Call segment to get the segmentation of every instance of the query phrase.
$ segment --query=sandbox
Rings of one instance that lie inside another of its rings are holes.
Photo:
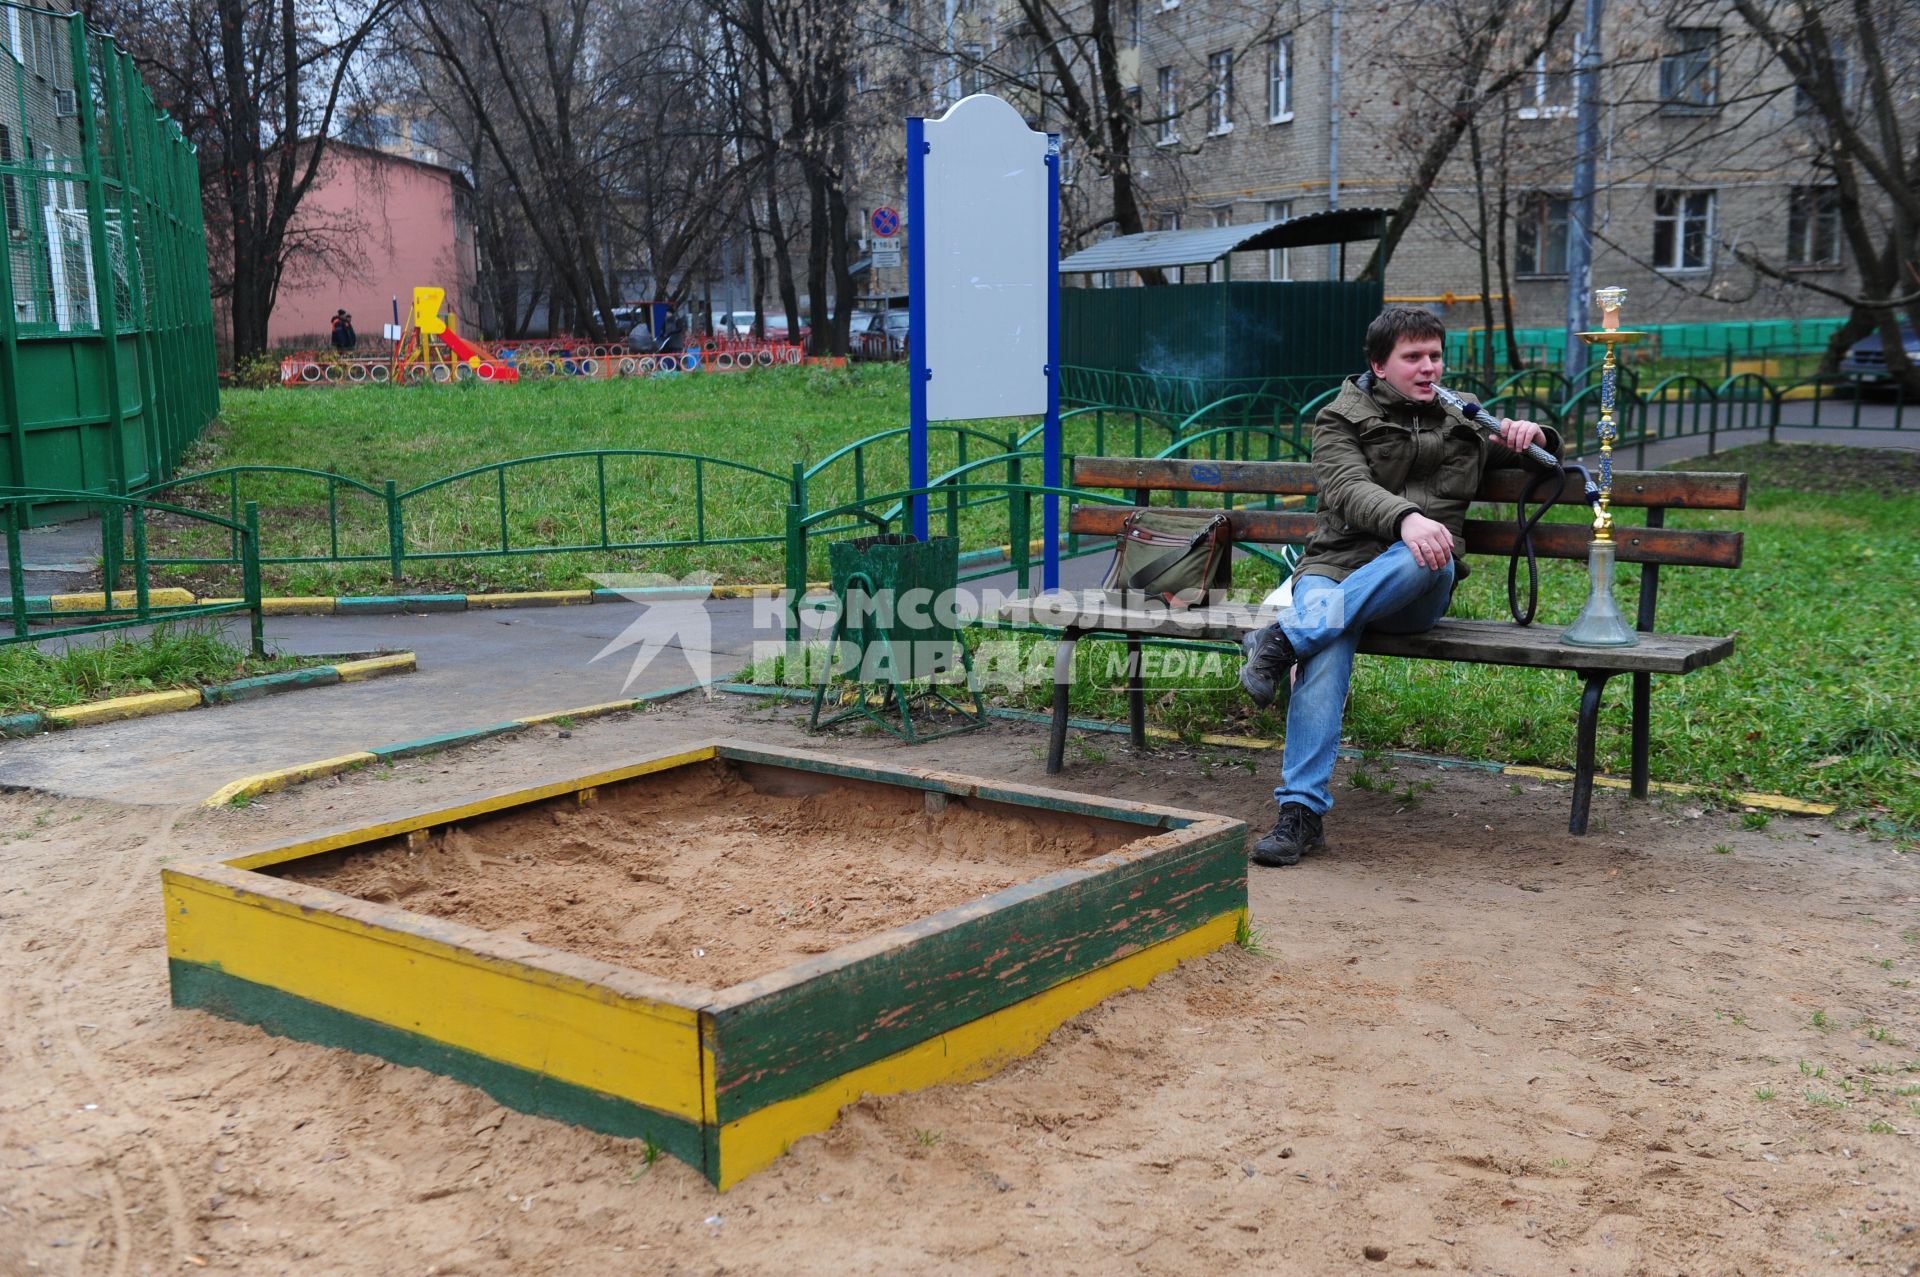
[[[173,1000],[291,1037],[347,1048],[464,1080],[511,1107],[657,1145],[726,1187],[778,1157],[795,1138],[827,1128],[854,1099],[983,1076],[1036,1047],[1061,1023],[1112,994],[1231,941],[1246,909],[1245,826],[1222,817],[723,741],[570,780],[163,871]]]

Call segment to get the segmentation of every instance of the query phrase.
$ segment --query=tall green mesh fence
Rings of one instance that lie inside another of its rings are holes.
[[[151,96],[127,54],[77,16],[0,1],[0,199],[4,200],[5,253],[0,253],[0,289],[12,302],[0,320],[0,485],[118,492],[166,477],[218,408],[213,321],[197,160],[193,148]]]

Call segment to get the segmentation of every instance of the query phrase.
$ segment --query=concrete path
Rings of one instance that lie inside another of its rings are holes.
[[[620,603],[391,616],[268,618],[269,643],[279,651],[314,655],[404,648],[418,654],[418,673],[287,694],[267,699],[0,742],[0,785],[133,803],[172,803],[207,794],[242,776],[366,749],[733,676],[753,660],[757,643],[777,653],[784,634],[778,608],[767,600],[734,599],[647,605]],[[1062,581],[1080,587],[1098,584],[1106,556],[1090,556],[1067,563]],[[975,590],[1009,589],[1010,575],[977,582]],[[229,634],[244,643],[245,618],[227,620]],[[602,655],[623,634],[634,642]]]

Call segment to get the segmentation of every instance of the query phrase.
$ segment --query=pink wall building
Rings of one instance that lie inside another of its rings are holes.
[[[467,178],[452,169],[335,140],[330,141],[316,181],[301,205],[289,234],[301,246],[287,268],[270,321],[269,342],[275,346],[327,346],[333,313],[342,307],[352,314],[361,349],[378,348],[383,325],[392,322],[394,298],[398,297],[403,323],[416,285],[442,287],[464,330],[477,323],[476,254]]]

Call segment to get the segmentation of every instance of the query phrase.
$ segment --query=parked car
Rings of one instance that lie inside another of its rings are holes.
[[[735,336],[749,337],[753,332],[754,313],[751,309],[729,312],[715,312],[712,317],[713,322],[712,333],[717,336],[728,336],[728,319],[731,314]],[[790,326],[787,316],[782,312],[768,312],[764,317],[764,339],[770,342],[785,342],[793,339],[789,336]],[[806,331],[803,325],[801,341]]]
[[[867,360],[896,360],[904,358],[909,350],[910,315],[907,310],[889,310],[875,313],[864,329],[857,328],[851,333],[853,351],[859,358]]]
[[[1850,347],[1840,362],[1839,371],[1842,375],[1859,377],[1864,381],[1884,381],[1889,379],[1888,363],[1881,332],[1877,329]],[[1901,337],[1908,359],[1920,364],[1920,336],[1912,326],[1902,324],[1900,329]]]

